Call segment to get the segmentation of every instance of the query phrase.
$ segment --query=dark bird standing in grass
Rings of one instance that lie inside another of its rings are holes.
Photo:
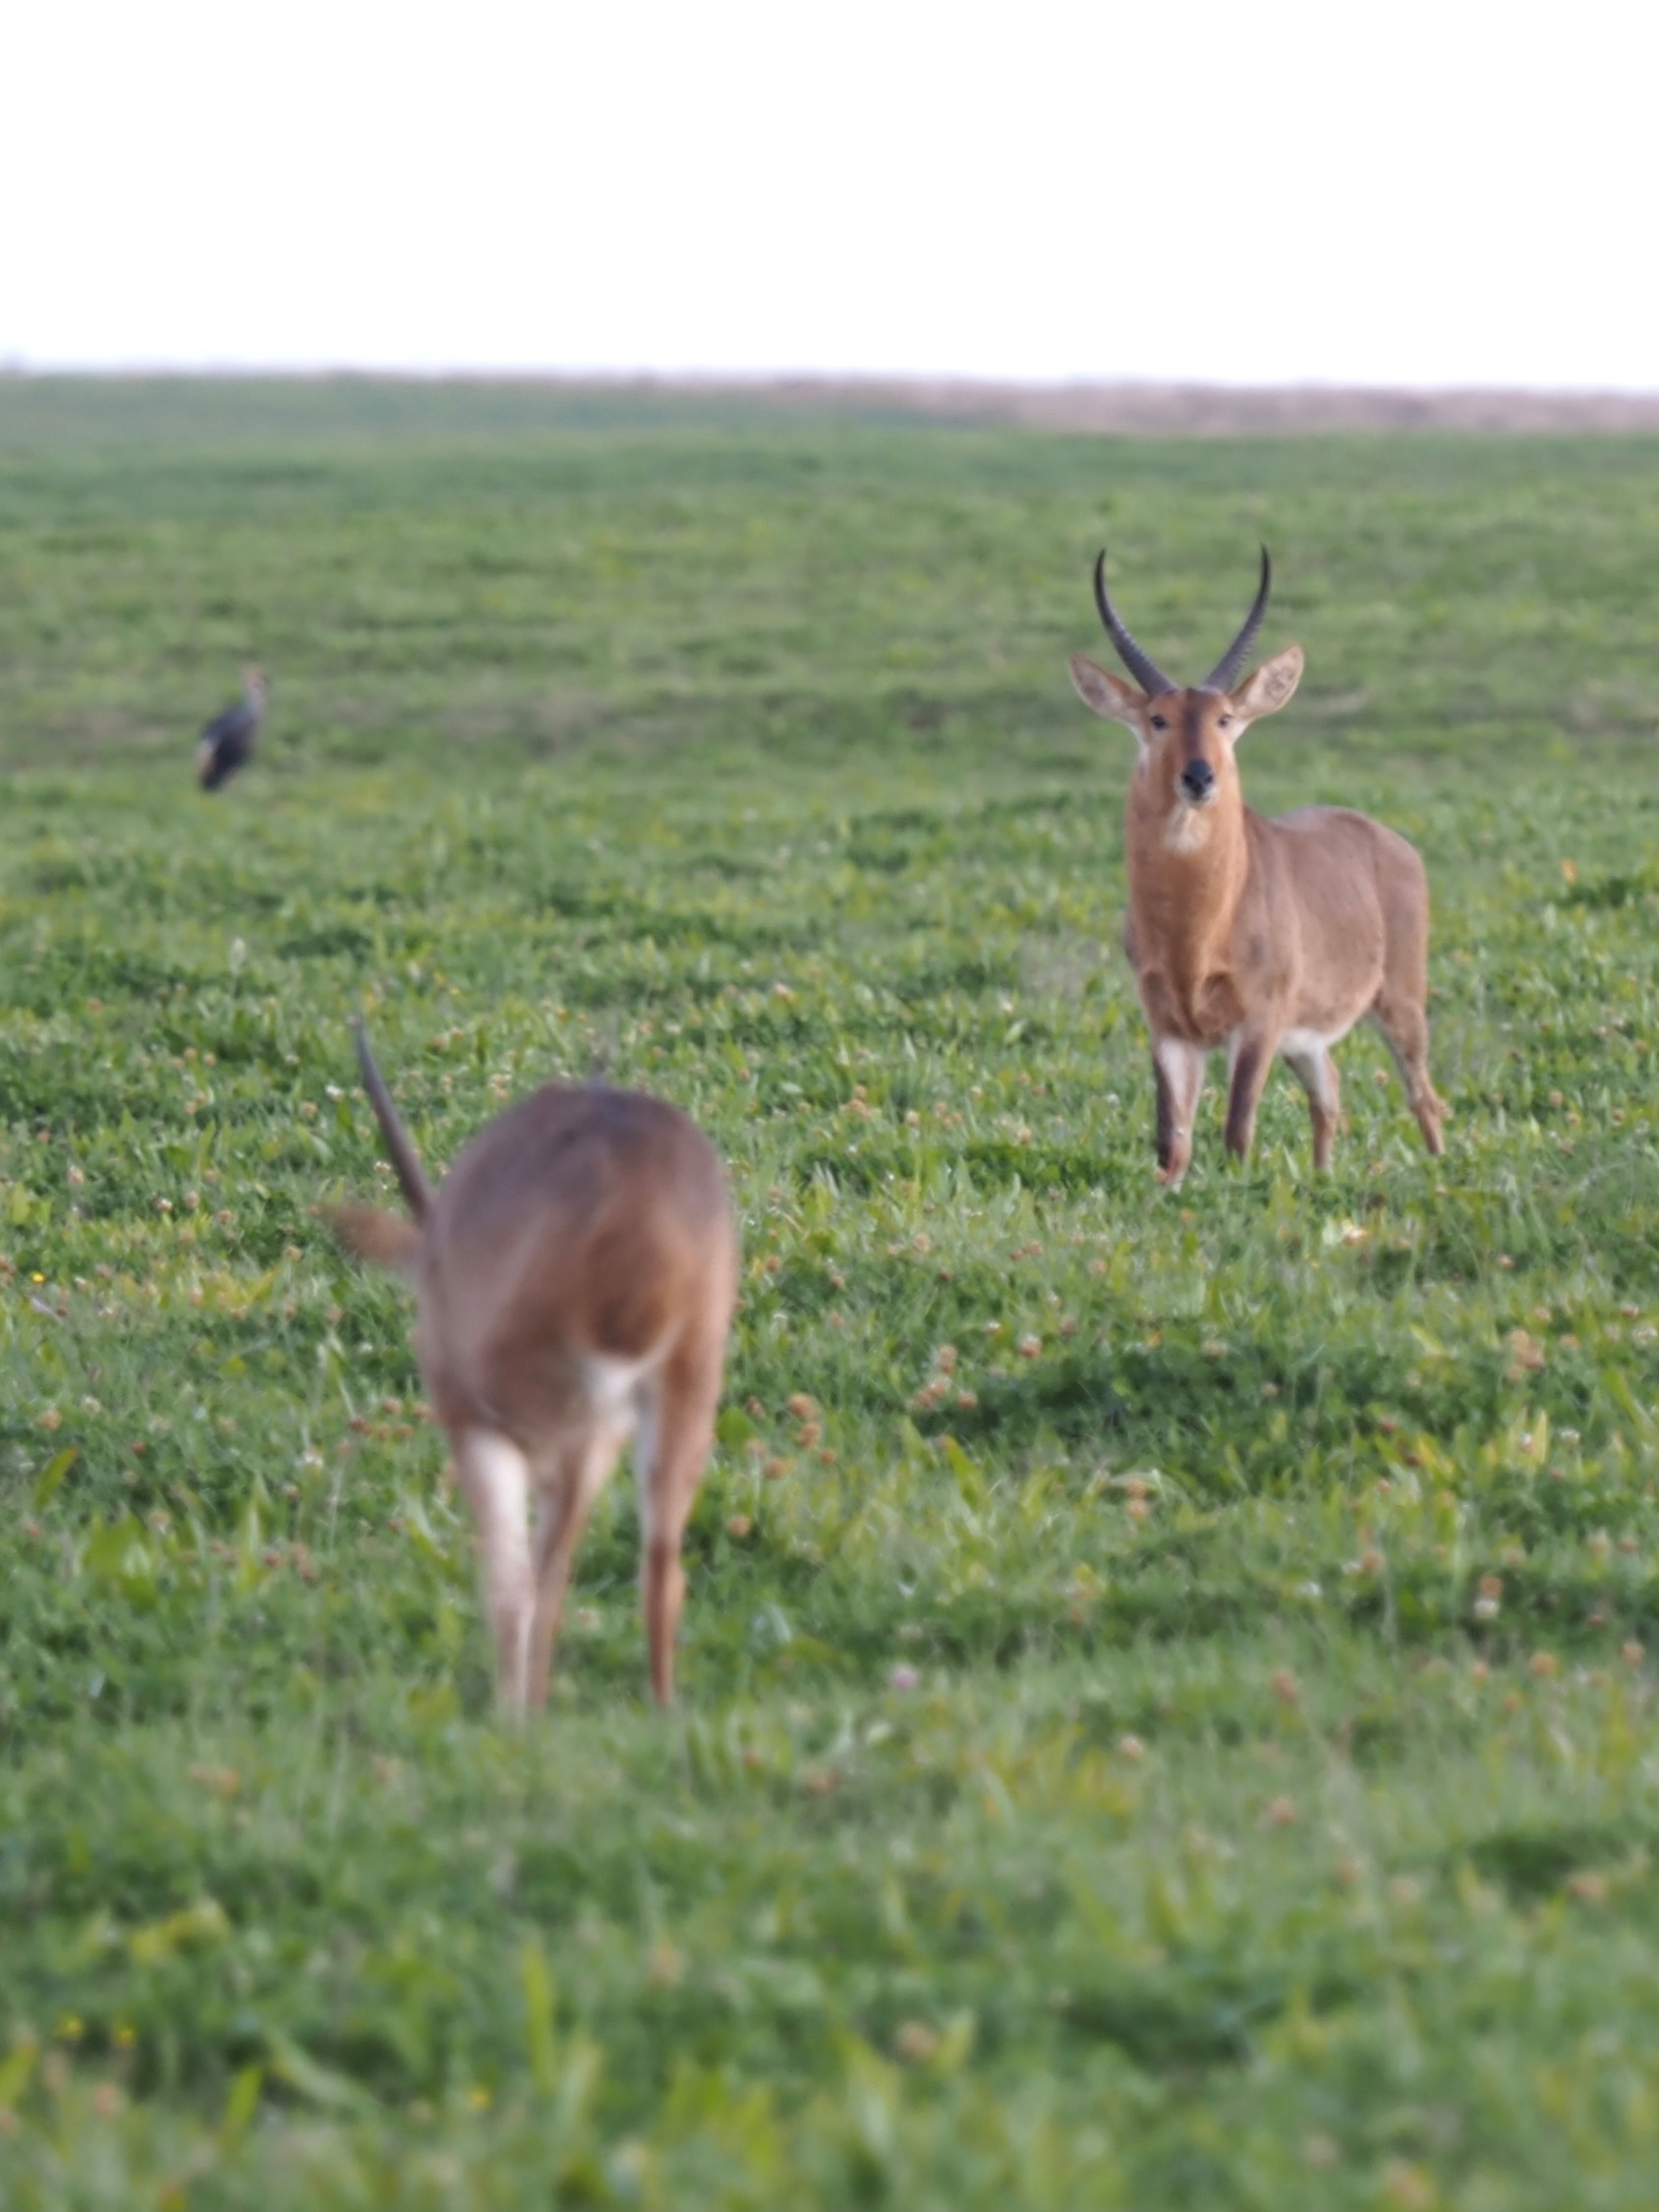
[[[206,724],[197,745],[197,772],[201,787],[209,792],[218,788],[250,759],[264,717],[269,689],[268,679],[257,667],[246,669],[244,698]]]

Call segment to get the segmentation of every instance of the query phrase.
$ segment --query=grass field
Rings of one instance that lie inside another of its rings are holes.
[[[0,2198],[17,2207],[704,2207],[1649,2208],[1659,2197],[1659,1069],[1658,440],[1120,441],[649,399],[373,386],[0,384]],[[384,1183],[345,1026],[358,1006],[430,1162],[535,1080],[602,1065],[690,1108],[732,1161],[747,1257],[718,1452],[692,1526],[679,1714],[646,1706],[630,1486],[602,1501],[584,1550],[552,1714],[520,1735],[495,1723],[467,1527],[421,1408],[401,1293],[338,1258],[310,1209]],[[1117,941],[1127,737],[1072,699],[1063,656],[1099,649],[1087,569],[1104,538],[1126,617],[1162,661],[1207,667],[1243,613],[1264,536],[1282,581],[1263,644],[1305,643],[1304,692],[1245,748],[1255,803],[1357,802],[1419,842],[1436,891],[1434,1069],[1456,1117],[1433,1164],[1368,1036],[1343,1050],[1350,1130],[1315,1184],[1300,1093],[1276,1076],[1248,1169],[1226,1164],[1213,1086],[1186,1190],[1156,1188],[1144,1034]],[[192,736],[257,655],[275,680],[262,755],[218,800],[191,785]]]

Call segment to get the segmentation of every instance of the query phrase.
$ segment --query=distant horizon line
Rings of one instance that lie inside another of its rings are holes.
[[[36,365],[0,356],[0,382],[40,385],[71,382],[256,385],[393,384],[414,388],[462,387],[743,399],[786,408],[881,406],[934,419],[994,422],[1062,433],[1215,436],[1341,431],[1445,430],[1522,434],[1659,433],[1659,389],[1481,383],[1376,383],[1327,380],[1232,382],[1199,378],[1023,378],[871,372],[624,369],[518,369],[328,366]]]
[[[1350,377],[1245,378],[1060,373],[1046,375],[882,369],[502,366],[478,364],[188,362],[140,360],[116,362],[37,361],[0,350],[0,377],[20,381],[80,378],[116,380],[471,382],[600,386],[664,385],[673,388],[865,388],[1048,394],[1065,392],[1157,393],[1219,392],[1253,395],[1523,397],[1541,399],[1659,400],[1659,384],[1526,381],[1498,378],[1369,378]]]

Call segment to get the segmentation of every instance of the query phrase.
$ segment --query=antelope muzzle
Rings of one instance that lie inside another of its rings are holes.
[[[1207,804],[1215,795],[1217,779],[1214,767],[1202,757],[1187,761],[1180,773],[1179,782],[1182,798],[1194,806]]]

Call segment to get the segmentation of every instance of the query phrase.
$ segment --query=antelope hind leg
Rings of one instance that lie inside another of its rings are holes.
[[[587,1427],[559,1454],[551,1483],[542,1495],[534,1541],[536,1597],[528,1655],[527,1701],[532,1710],[540,1710],[547,1700],[551,1666],[573,1561],[593,1506],[609,1476],[626,1435],[625,1425],[600,1421]]]
[[[684,1594],[681,1552],[684,1529],[712,1449],[723,1360],[724,1323],[701,1331],[675,1349],[661,1368],[643,1387],[636,1455],[641,1534],[641,1599],[647,1633],[651,1683],[656,1701],[665,1708],[673,1703],[675,1646]]]
[[[517,1443],[495,1430],[474,1428],[451,1436],[458,1481],[474,1517],[481,1554],[486,1602],[495,1646],[497,1698],[502,1710],[517,1716],[526,1705],[533,1598],[528,1523],[529,1462]]]
[[[1435,1089],[1427,1067],[1428,1029],[1426,1015],[1420,1006],[1381,999],[1368,1017],[1388,1045],[1429,1153],[1437,1157],[1445,1151],[1442,1125],[1444,1106]]]
[[[1280,1051],[1306,1093],[1312,1127],[1314,1166],[1322,1171],[1329,1167],[1337,1132],[1341,1124],[1341,1077],[1325,1040],[1305,1034],[1286,1038]]]

